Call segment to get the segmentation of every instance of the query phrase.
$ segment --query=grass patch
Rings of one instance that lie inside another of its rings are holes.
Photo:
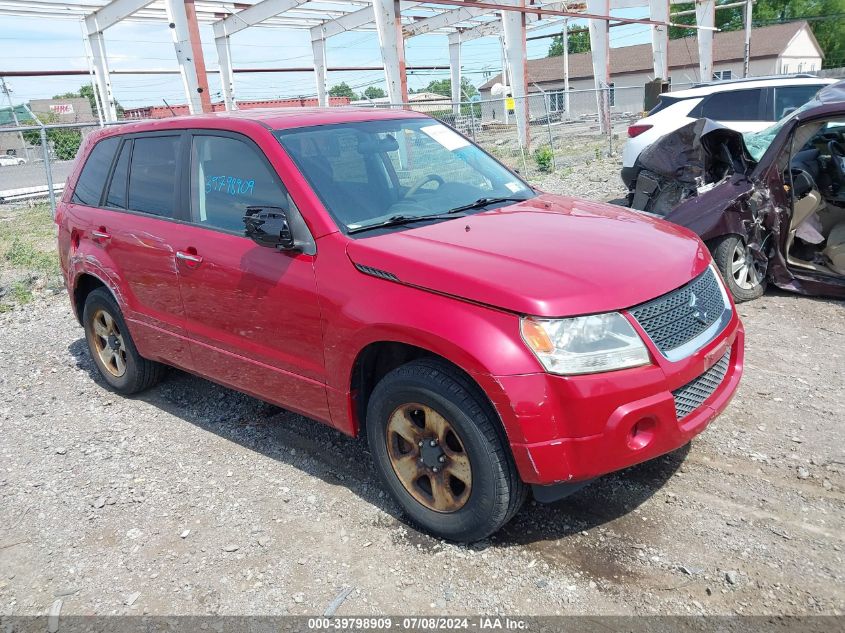
[[[29,284],[23,281],[18,281],[13,284],[10,291],[10,295],[15,302],[19,304],[25,304],[30,302],[33,298],[32,290]]]
[[[55,237],[56,233],[49,206],[44,203],[30,207],[0,207],[0,298],[0,311],[5,311],[16,305],[25,304],[32,300],[36,289],[54,290],[61,287],[61,275]]]

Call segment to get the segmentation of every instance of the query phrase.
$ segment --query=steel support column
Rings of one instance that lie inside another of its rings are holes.
[[[709,29],[699,29],[697,33],[698,39],[699,65],[700,81],[704,82],[708,82],[712,80],[713,72],[713,30]],[[715,23],[715,0],[695,0],[696,22],[698,26],[714,27]]]
[[[87,35],[92,56],[92,61],[94,68],[95,80],[100,102],[103,106],[103,110],[102,115],[106,122],[113,122],[117,120],[116,107],[111,85],[109,73],[108,60],[103,33],[99,31]]]
[[[460,102],[462,101],[461,86],[462,75],[461,74],[461,44],[459,36],[456,41],[449,41],[449,48],[450,70],[451,93],[451,97],[453,104],[453,112],[460,115]]]
[[[217,52],[222,92],[226,110],[230,111],[238,109],[234,94],[234,86],[229,35],[225,35],[215,37],[215,44]]]
[[[502,19],[505,50],[511,94],[514,99],[514,111],[516,119],[519,142],[522,147],[526,148],[530,147],[529,126],[529,105],[527,99],[528,89],[526,39],[526,26],[525,13],[514,11],[503,11]],[[507,4],[521,7],[525,7],[525,0],[507,0]]]
[[[188,101],[189,111],[193,114],[212,111],[208,92],[206,72],[195,14],[193,0],[165,0],[167,15],[185,92]]]
[[[668,55],[669,27],[665,26],[652,26],[652,33],[653,55],[653,66],[655,78],[660,78],[664,80],[668,80],[669,73],[668,66]],[[650,19],[662,22],[669,22],[670,6],[670,0],[649,0],[650,10]]]
[[[752,24],[753,2],[752,0],[747,0],[743,10],[744,24],[744,56],[743,77],[745,78],[749,77],[750,73],[751,36]]]
[[[373,8],[379,43],[382,57],[385,68],[385,76],[390,103],[408,103],[408,98],[405,53],[399,0],[374,0]]]
[[[568,19],[563,20],[563,33],[562,37],[563,43],[563,60],[564,100],[564,106],[567,119],[571,118],[570,107],[570,84],[569,61],[568,45],[569,41],[568,26]]]
[[[326,38],[312,39],[312,46],[318,102],[321,107],[329,107],[329,102],[327,88],[327,73],[326,50]]]
[[[597,109],[601,132],[610,133],[610,121],[609,88],[611,80],[609,66],[609,20],[591,19],[589,25],[592,58],[597,101]],[[608,16],[610,9],[610,0],[587,0],[587,13]]]

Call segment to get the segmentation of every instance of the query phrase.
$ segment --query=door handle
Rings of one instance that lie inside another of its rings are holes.
[[[91,231],[92,236],[95,240],[104,241],[110,240],[111,236],[106,230],[105,227],[100,227],[99,229]]]
[[[187,252],[181,251],[176,251],[176,258],[184,262],[189,267],[195,267],[202,263],[203,259],[202,257],[194,253]]]

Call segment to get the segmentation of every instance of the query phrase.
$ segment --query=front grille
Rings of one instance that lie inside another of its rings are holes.
[[[705,400],[711,396],[721,383],[725,376],[729,365],[731,350],[729,347],[724,355],[709,369],[698,377],[673,392],[677,419],[681,420],[698,408]]]
[[[630,312],[657,347],[664,354],[686,343],[702,333],[723,315],[726,305],[719,284],[710,267],[692,281],[680,288],[634,308]]]

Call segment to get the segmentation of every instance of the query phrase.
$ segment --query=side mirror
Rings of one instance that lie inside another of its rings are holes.
[[[243,219],[245,226],[245,235],[261,246],[276,248],[280,250],[294,250],[296,246],[288,221],[285,209],[277,207],[252,206],[247,208],[247,212]]]

